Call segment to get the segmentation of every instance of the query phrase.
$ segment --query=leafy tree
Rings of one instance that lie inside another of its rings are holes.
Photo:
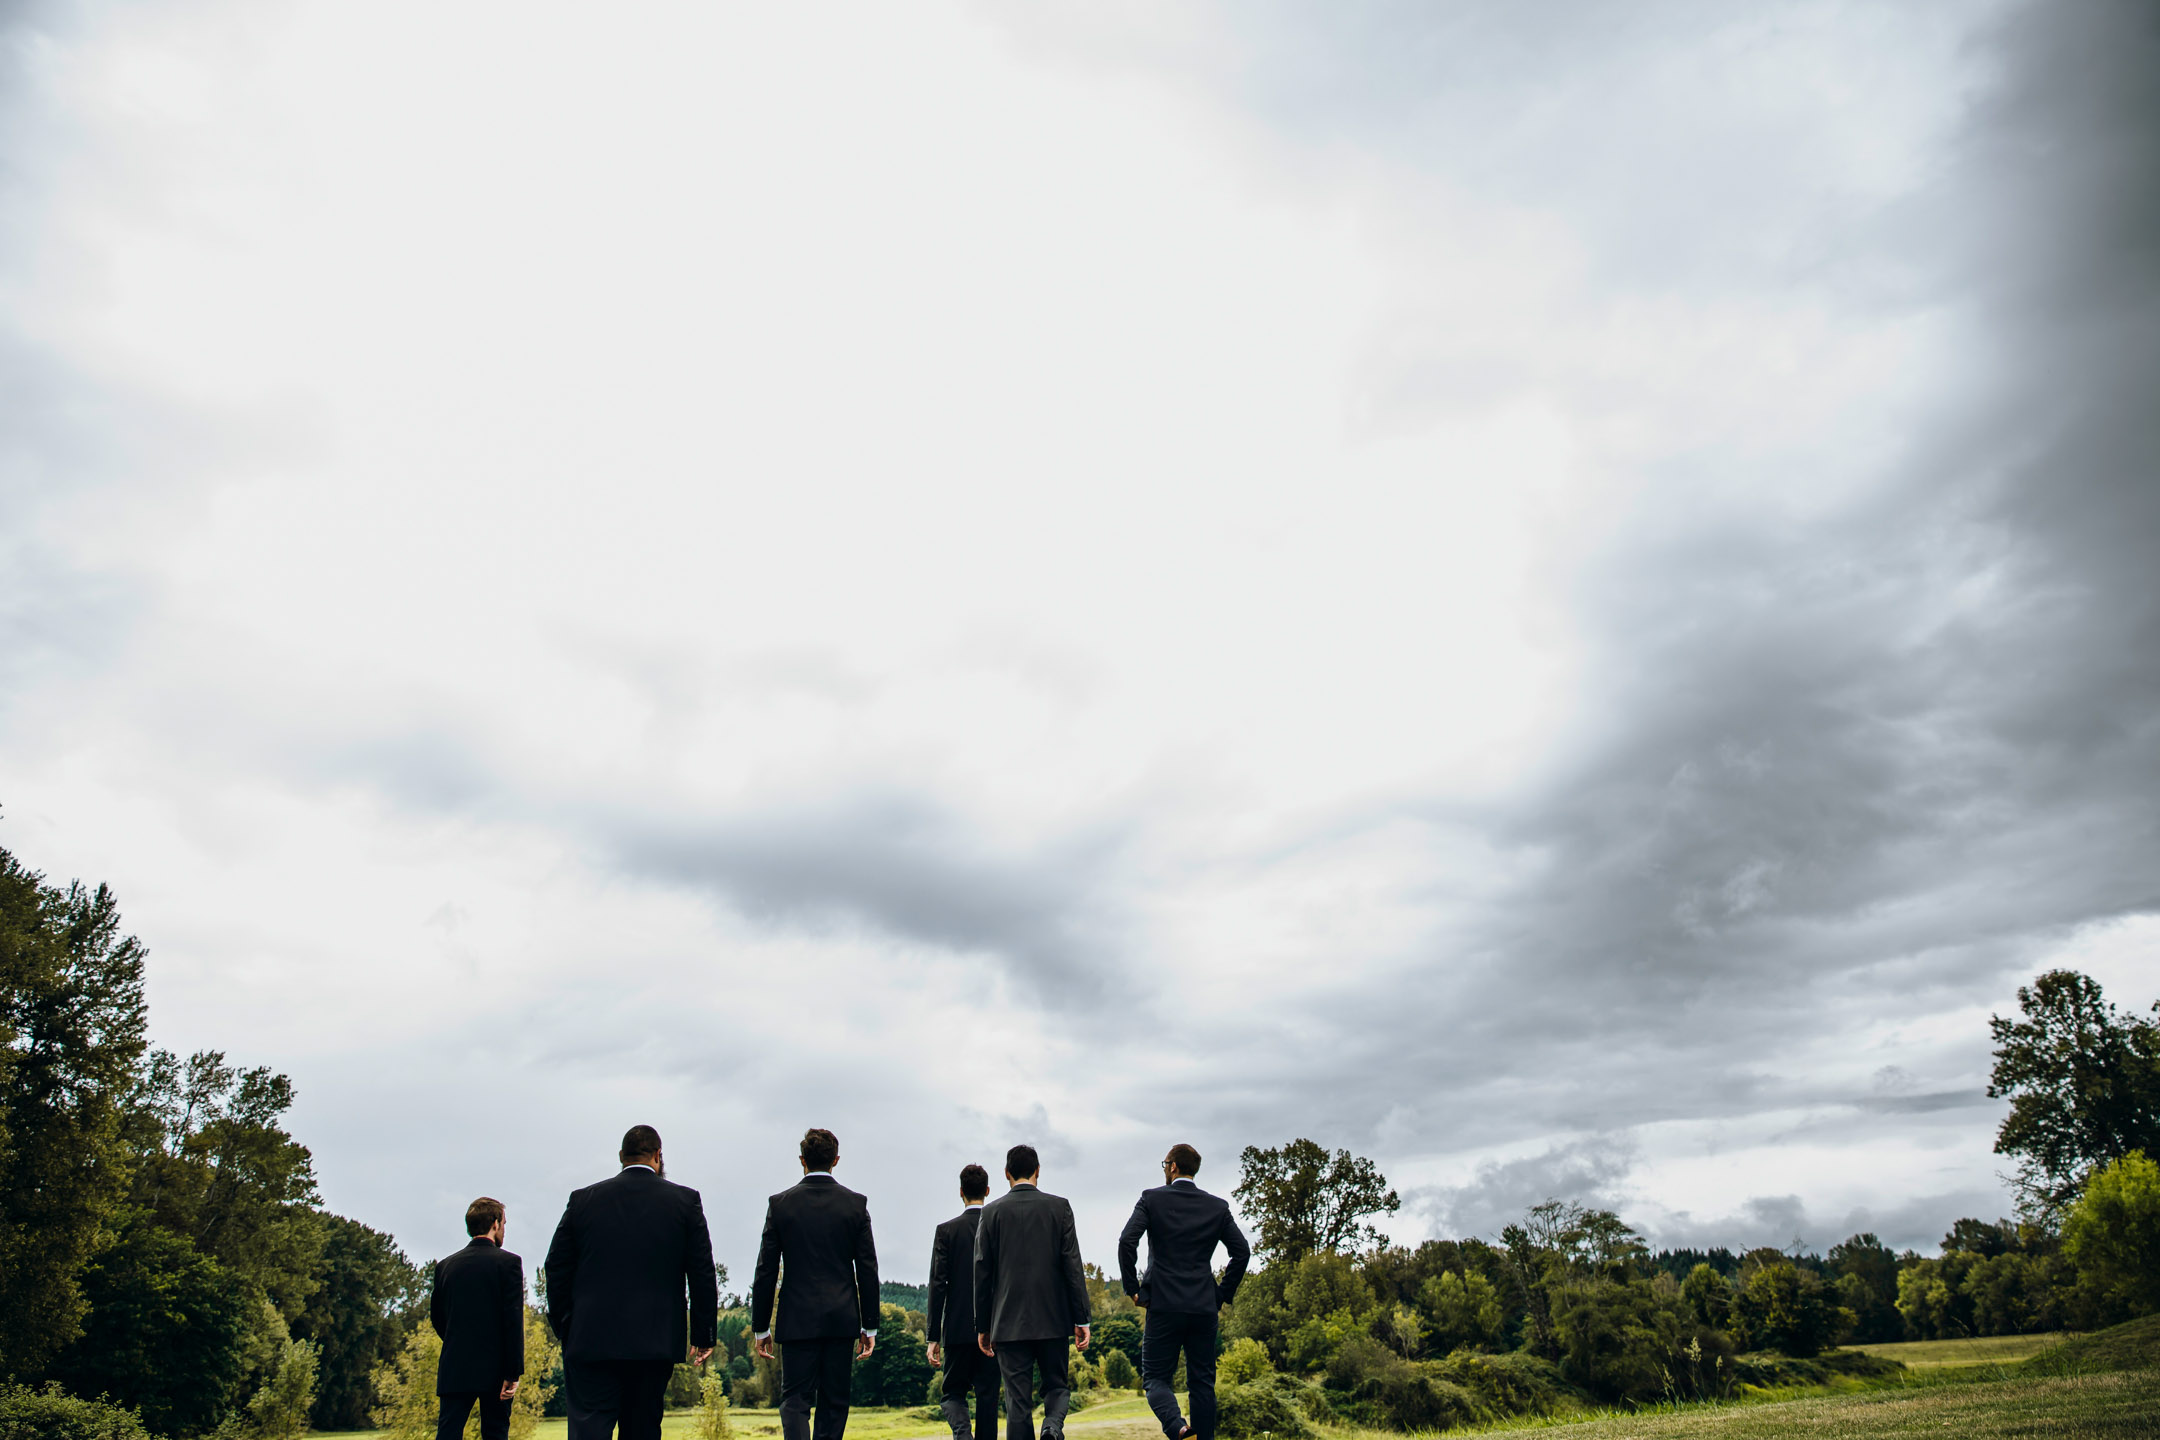
[[[1832,1247],[1826,1257],[1830,1272],[1837,1277],[1838,1301],[1855,1314],[1854,1338],[1862,1342],[1893,1342],[1902,1338],[1903,1323],[1896,1307],[1900,1266],[1898,1257],[1872,1233],[1860,1233]]]
[[[1091,1349],[1106,1356],[1111,1351],[1122,1352],[1136,1368],[1139,1363],[1144,1332],[1142,1323],[1136,1309],[1097,1322],[1091,1333]]]
[[[121,933],[117,904],[108,888],[53,887],[0,849],[0,1374],[38,1374],[79,1331],[86,1306],[78,1278],[126,1192],[127,1157],[120,1130],[125,1102],[144,1043],[143,947]]]
[[[397,1355],[376,1370],[373,1387],[379,1400],[370,1417],[382,1433],[377,1440],[435,1440],[437,1411],[435,1387],[442,1343],[431,1324],[423,1319],[414,1326]],[[511,1440],[530,1440],[554,1389],[545,1378],[557,1372],[561,1351],[543,1316],[528,1307],[525,1324],[525,1372],[513,1404],[510,1426]],[[464,1431],[465,1440],[478,1440],[477,1406]]]
[[[2075,971],[2049,971],[2016,992],[2023,1020],[1990,1017],[1997,1050],[1987,1095],[2012,1100],[2011,1110],[1999,1129],[1995,1151],[2019,1158],[2018,1181],[2024,1211],[2038,1217],[2058,1216],[2075,1198],[2087,1172],[2139,1150],[2160,1155],[2160,1026],[2125,1015],[2106,1000],[2098,983]]]
[[[1115,1389],[1139,1389],[1141,1384],[1140,1372],[1123,1350],[1109,1350],[1104,1353],[1101,1364],[1102,1375],[1106,1384]],[[1264,1368],[1268,1368],[1265,1348],[1256,1341],[1245,1339],[1237,1342],[1223,1358],[1226,1365],[1234,1354],[1257,1352]],[[1238,1346],[1248,1347],[1245,1352],[1240,1352]]]
[[[1732,1327],[1735,1339],[1749,1349],[1771,1348],[1800,1359],[1813,1356],[1834,1343],[1854,1322],[1850,1312],[1837,1305],[1820,1278],[1774,1250],[1752,1254],[1743,1267],[1743,1281],[1732,1302]]]
[[[425,1298],[419,1273],[389,1236],[342,1216],[322,1216],[322,1246],[316,1290],[290,1328],[293,1335],[318,1346],[319,1369],[310,1421],[316,1429],[353,1430],[366,1428],[372,1400],[371,1378],[375,1368],[395,1357],[404,1336],[401,1314]]]
[[[1601,1277],[1564,1286],[1555,1296],[1554,1324],[1561,1351],[1560,1368],[1566,1379],[1600,1399],[1640,1401],[1661,1398],[1705,1373],[1700,1363],[1705,1347],[1721,1348],[1722,1336],[1694,1321],[1669,1278],[1658,1284]]]
[[[2160,1166],[2138,1150],[2094,1172],[2065,1222],[2063,1240],[2067,1253],[2107,1304],[2122,1314],[2133,1316],[2160,1310]]]
[[[74,1393],[106,1396],[140,1411],[152,1429],[164,1434],[191,1434],[213,1430],[226,1415],[240,1391],[250,1306],[243,1286],[214,1261],[200,1253],[187,1238],[137,1217],[84,1272],[84,1288],[91,1305],[86,1332],[62,1354],[52,1373]]]
[[[1680,1293],[1682,1301],[1699,1325],[1709,1329],[1724,1330],[1728,1324],[1733,1296],[1732,1286],[1721,1272],[1708,1262],[1696,1264],[1681,1284]]]
[[[281,1348],[269,1379],[248,1403],[249,1428],[256,1440],[295,1440],[309,1429],[309,1412],[314,1402],[319,1351],[313,1343],[288,1339]]]
[[[906,1312],[897,1304],[881,1303],[877,1343],[870,1356],[854,1361],[852,1392],[861,1404],[902,1406],[918,1404],[934,1368],[928,1362],[925,1343],[908,1325]]]
[[[183,1063],[170,1052],[154,1051],[143,1074],[131,1133],[137,1148],[135,1198],[161,1224],[184,1235],[268,1301],[287,1323],[297,1318],[321,1281],[324,1238],[310,1153],[278,1123],[295,1099],[290,1079],[264,1068],[237,1070],[226,1065],[223,1051],[200,1051]]]
[[[1425,1327],[1424,1341],[1428,1353],[1444,1356],[1462,1347],[1497,1351],[1504,1341],[1507,1317],[1498,1292],[1482,1274],[1445,1272],[1428,1279],[1420,1290],[1418,1308]]]
[[[1358,1250],[1379,1243],[1381,1233],[1365,1222],[1371,1215],[1396,1213],[1400,1200],[1371,1161],[1338,1149],[1332,1157],[1318,1143],[1301,1138],[1274,1149],[1247,1146],[1241,1156],[1241,1179],[1233,1194],[1256,1228],[1255,1249],[1266,1264],[1293,1263],[1316,1251]]]

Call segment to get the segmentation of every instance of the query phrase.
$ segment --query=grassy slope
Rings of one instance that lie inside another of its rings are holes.
[[[2007,1440],[2016,1437],[2060,1437],[2064,1440],[2147,1440],[2160,1435],[2160,1315],[2031,1351],[2052,1337],[2002,1337],[2000,1341],[1935,1342],[1863,1348],[1904,1360],[1916,1370],[1913,1379],[1860,1394],[1821,1396],[1563,1422],[1567,1440],[1758,1440],[1800,1435],[1812,1440],[1902,1440],[1907,1437]],[[1090,1440],[1151,1440],[1161,1432],[1138,1397],[1093,1406],[1072,1416],[1067,1430]],[[942,1424],[918,1419],[917,1411],[860,1408],[850,1414],[850,1440],[908,1440],[949,1434]],[[732,1418],[738,1440],[775,1440],[779,1431],[776,1411],[736,1411]],[[677,1412],[664,1423],[665,1440],[691,1440],[693,1417]],[[1401,1436],[1347,1430],[1329,1432],[1327,1440],[1402,1440]],[[565,1423],[544,1421],[535,1440],[564,1440]],[[1549,1422],[1517,1422],[1490,1427],[1487,1432],[1543,1428]]]
[[[1914,1371],[1994,1363],[1998,1364],[2022,1361],[2061,1343],[2068,1337],[2060,1333],[2049,1334],[1854,1345],[1847,1348],[1898,1361]]]

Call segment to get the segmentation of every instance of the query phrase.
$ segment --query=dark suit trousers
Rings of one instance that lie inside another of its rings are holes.
[[[610,1440],[611,1433],[623,1440],[659,1440],[664,1406],[664,1394],[674,1366],[668,1361],[578,1361],[564,1360],[566,1402],[568,1414],[568,1440]]]
[[[1043,1436],[1061,1438],[1070,1401],[1069,1363],[1071,1339],[1066,1335],[1053,1339],[993,1342],[1004,1388],[1008,1440],[1036,1440],[1032,1417],[1034,1371],[1040,1368],[1043,1385]]]
[[[973,1440],[996,1440],[1000,1370],[993,1359],[982,1354],[974,1337],[947,1344],[944,1354],[942,1396],[948,1420],[953,1423],[956,1436],[964,1433],[969,1393],[974,1399]],[[954,1407],[958,1405],[957,1420]]]
[[[1147,1313],[1143,1336],[1141,1369],[1146,1399],[1167,1436],[1175,1440],[1186,1422],[1179,1415],[1173,1380],[1181,1352],[1186,1361],[1191,1424],[1199,1440],[1213,1440],[1217,1419],[1215,1384],[1217,1357],[1217,1315],[1213,1313],[1174,1314],[1151,1309]]]
[[[513,1401],[500,1399],[499,1389],[491,1394],[447,1394],[439,1396],[437,1440],[460,1440],[468,1417],[476,1402],[480,1410],[480,1440],[507,1440]]]
[[[857,1336],[781,1342],[782,1396],[779,1408],[783,1440],[817,1440],[839,1440],[844,1431],[851,1401],[852,1372]],[[815,1410],[815,1431],[811,1429],[813,1406]]]

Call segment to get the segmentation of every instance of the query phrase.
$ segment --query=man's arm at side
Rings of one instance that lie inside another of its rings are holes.
[[[879,1328],[881,1316],[879,1273],[871,1218],[865,1206],[858,1226],[855,1243],[854,1266],[860,1316],[860,1327],[866,1334],[874,1336]]]
[[[559,1223],[543,1265],[547,1283],[548,1322],[560,1341],[567,1343],[575,1297],[575,1282],[578,1263],[578,1243],[572,1219],[576,1198],[574,1194]]]
[[[754,1271],[752,1301],[752,1329],[755,1336],[767,1336],[771,1328],[781,1255],[781,1248],[776,1215],[772,1203],[768,1201],[768,1209]]]
[[[714,1267],[709,1229],[700,1198],[694,1190],[690,1195],[687,1242],[685,1248],[685,1278],[689,1295],[690,1347],[701,1359],[712,1350],[715,1342],[717,1310],[717,1278]]]
[[[987,1338],[990,1334],[997,1261],[997,1222],[999,1218],[994,1205],[985,1208],[978,1223],[972,1264],[973,1310],[978,1336]]]
[[[942,1340],[943,1314],[950,1282],[947,1233],[941,1225],[934,1234],[928,1290],[926,1342],[934,1345]]]
[[[1147,1228],[1148,1222],[1146,1194],[1142,1194],[1120,1236],[1118,1250],[1121,1284],[1125,1294],[1137,1297],[1140,1288],[1137,1273],[1139,1242]]]
[[[1250,1245],[1233,1217],[1226,1209],[1224,1214],[1223,1231],[1220,1240],[1229,1254],[1229,1262],[1223,1278],[1218,1287],[1218,1307],[1225,1308],[1231,1304],[1246,1272],[1250,1261]]]
[[[516,1382],[525,1369],[524,1279],[521,1259],[513,1258],[509,1264],[501,1266],[503,1291],[499,1304],[499,1319],[501,1327],[502,1380],[506,1383]]]
[[[1069,1203],[1061,1202],[1060,1230],[1061,1262],[1071,1316],[1071,1324],[1080,1334],[1076,1337],[1083,1350],[1087,1343],[1087,1333],[1091,1318],[1091,1309],[1080,1248],[1078,1244],[1076,1222]]]

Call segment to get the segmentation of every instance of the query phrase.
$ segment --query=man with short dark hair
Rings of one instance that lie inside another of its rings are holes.
[[[975,1344],[973,1256],[978,1224],[988,1191],[988,1176],[983,1167],[970,1163],[958,1173],[963,1212],[935,1227],[927,1308],[928,1358],[933,1366],[943,1366],[942,1410],[956,1440],[995,1440],[999,1371]],[[974,1398],[973,1437],[970,1433],[969,1394]]]
[[[678,1362],[703,1362],[715,1342],[717,1286],[708,1227],[698,1192],[666,1180],[660,1135],[651,1126],[637,1125],[622,1138],[618,1176],[571,1193],[545,1262],[550,1323],[563,1342],[569,1440],[606,1440],[619,1431],[622,1440],[658,1440],[667,1379]]]
[[[776,1338],[781,1349],[782,1387],[780,1418],[784,1440],[811,1440],[813,1411],[816,1440],[841,1440],[851,1401],[852,1363],[873,1353],[880,1313],[879,1282],[873,1234],[865,1197],[839,1184],[830,1173],[840,1157],[837,1139],[831,1131],[815,1127],[805,1132],[799,1147],[803,1180],[770,1198],[753,1280],[752,1319],[756,1354],[771,1359]]]
[[[1213,1440],[1217,1415],[1215,1388],[1218,1310],[1231,1303],[1247,1268],[1251,1251],[1225,1200],[1199,1189],[1194,1178],[1202,1160],[1196,1149],[1183,1143],[1173,1146],[1162,1162],[1164,1185],[1144,1191],[1119,1239],[1121,1285],[1146,1311],[1141,1370],[1147,1401],[1169,1440],[1188,1435]],[[1187,1366],[1190,1423],[1179,1415],[1173,1379],[1181,1351]],[[1222,1282],[1214,1279],[1213,1256],[1218,1243],[1229,1254]],[[1139,1240],[1149,1240],[1149,1267],[1144,1277],[1136,1277]]]
[[[974,1259],[974,1313],[980,1351],[996,1358],[1003,1383],[1008,1440],[1036,1440],[1031,1414],[1035,1372],[1043,1378],[1043,1440],[1061,1440],[1070,1399],[1070,1346],[1088,1347],[1090,1308],[1074,1217],[1069,1201],[1039,1190],[1040,1161],[1033,1147],[1023,1144],[1011,1148],[1006,1159],[1007,1195],[985,1208],[978,1223]]]
[[[512,1404],[524,1366],[524,1283],[520,1256],[501,1248],[506,1230],[506,1209],[499,1200],[483,1196],[473,1201],[466,1212],[467,1246],[435,1264],[430,1303],[430,1322],[443,1344],[437,1368],[438,1440],[458,1440],[475,1405],[479,1407],[481,1440],[507,1440]]]

